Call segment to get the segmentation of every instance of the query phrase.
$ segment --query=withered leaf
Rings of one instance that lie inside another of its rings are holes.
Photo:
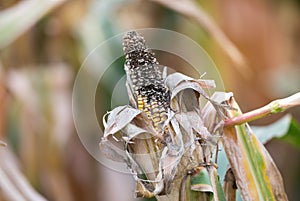
[[[207,88],[205,89],[214,88],[216,87],[214,80],[195,79],[180,73],[176,72],[177,73],[170,74],[166,79],[165,81],[166,87],[167,85],[171,92],[172,91],[173,91],[176,86],[180,83],[186,81],[190,81],[198,83],[202,88]]]
[[[117,162],[125,162],[126,158],[127,158],[124,149],[118,148],[115,143],[112,142],[112,141],[105,138],[103,138],[99,144],[99,146],[101,153],[103,153],[106,158]]]
[[[106,137],[109,135],[117,133],[119,131],[127,125],[138,115],[139,115],[142,111],[139,110],[126,105],[127,106],[120,106],[112,110],[109,114],[108,118],[104,132],[104,136],[102,137]]]

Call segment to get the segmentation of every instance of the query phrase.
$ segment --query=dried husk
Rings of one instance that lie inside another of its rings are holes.
[[[220,118],[218,109],[224,100],[214,100],[209,97],[205,90],[215,87],[214,81],[201,79],[197,80],[179,73],[175,73],[170,75],[166,78],[165,83],[171,93],[170,108],[168,115],[168,119],[165,123],[164,128],[168,130],[168,135],[164,136],[156,131],[151,122],[143,111],[134,108],[136,104],[130,91],[128,91],[130,100],[132,106],[121,106],[111,111],[106,122],[104,118],[105,131],[100,146],[101,150],[109,158],[116,161],[122,161],[126,162],[132,173],[137,183],[137,197],[151,197],[155,196],[159,200],[179,200],[179,190],[182,183],[188,172],[194,168],[199,167],[203,168],[207,171],[211,179],[215,179],[212,173],[214,168],[209,168],[211,163],[212,157],[215,152],[219,138],[217,126]],[[203,98],[208,101],[208,106],[201,107],[201,103]],[[209,193],[215,192],[216,185],[209,185],[210,190]],[[201,192],[207,193],[207,189],[196,189]],[[142,179],[142,175],[146,175],[146,179]],[[224,98],[227,96],[218,94]]]

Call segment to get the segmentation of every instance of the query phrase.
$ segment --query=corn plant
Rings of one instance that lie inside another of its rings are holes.
[[[127,89],[131,105],[120,106],[114,109],[103,118],[105,130],[100,146],[101,151],[110,159],[126,163],[136,182],[136,196],[148,198],[154,197],[158,200],[236,200],[236,189],[240,191],[243,200],[287,200],[281,175],[271,157],[262,144],[253,133],[247,122],[271,114],[280,112],[286,109],[300,104],[300,92],[288,98],[275,101],[264,107],[245,114],[242,113],[232,93],[216,92],[211,96],[206,93],[206,89],[215,88],[214,80],[195,79],[180,73],[176,72],[167,76],[165,71],[160,69],[153,52],[147,48],[144,38],[134,30],[124,34],[125,69],[127,77]],[[230,165],[226,173],[223,188],[218,173],[218,153],[221,148],[225,150]]]

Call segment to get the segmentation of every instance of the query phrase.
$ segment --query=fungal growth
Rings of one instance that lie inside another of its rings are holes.
[[[145,111],[149,119],[151,119],[156,130],[160,132],[162,131],[162,127],[164,122],[167,118],[167,113],[169,106],[169,94],[168,89],[164,86],[164,82],[161,71],[159,68],[159,64],[156,59],[153,52],[146,46],[144,38],[135,31],[131,31],[124,34],[123,47],[126,59],[125,64],[125,69],[127,77],[127,82],[129,86],[129,93],[133,93],[132,94],[137,104],[137,109]]]

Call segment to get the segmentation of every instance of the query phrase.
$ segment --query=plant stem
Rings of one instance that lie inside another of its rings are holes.
[[[269,115],[279,113],[284,111],[287,109],[292,108],[290,107],[300,106],[300,92],[297,93],[286,98],[275,100],[266,105],[262,107],[243,114],[239,116],[228,119],[224,121],[224,127],[230,127],[235,125],[239,125],[243,123],[249,122]]]

